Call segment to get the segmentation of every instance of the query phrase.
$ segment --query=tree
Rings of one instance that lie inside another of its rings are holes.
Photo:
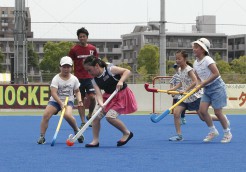
[[[246,74],[246,56],[240,56],[239,59],[235,59],[231,62],[231,66],[234,72],[235,71],[236,73],[245,74]]]
[[[220,53],[216,53],[215,55],[215,59],[217,64],[216,64],[218,69],[221,75],[222,74],[226,74],[231,72],[231,68],[229,64],[230,63],[225,62],[221,57],[219,54]]]
[[[108,62],[108,58],[106,56],[102,58],[102,61],[107,62]]]
[[[131,66],[126,63],[122,63],[118,65],[117,66],[128,69],[128,70],[132,71],[132,70]]]
[[[0,49],[0,73],[5,72],[1,63],[3,63],[4,57],[4,55]]]
[[[35,52],[33,47],[32,44],[29,43],[27,48],[28,54],[28,71],[30,71],[31,67],[38,69],[39,69],[39,63],[38,54]]]
[[[47,42],[44,47],[44,57],[40,64],[40,69],[46,72],[54,73],[58,73],[59,71],[59,64],[61,57],[66,56],[69,52],[70,48],[75,44],[71,42],[61,42],[57,43],[51,42]]]
[[[138,62],[137,60],[138,65],[138,69],[139,69],[144,66],[144,67],[147,72],[147,74],[157,74],[159,70],[159,48],[157,46],[151,45],[145,45],[140,51],[138,57]]]
[[[152,80],[148,74],[146,68],[145,70],[145,66],[140,67],[138,70],[139,75],[140,73],[141,79],[141,80],[151,82]]]
[[[166,65],[167,63],[167,72],[168,70],[167,75],[171,75],[172,77],[173,73],[174,75],[176,71],[175,70],[173,67],[176,62],[174,61],[167,61]]]

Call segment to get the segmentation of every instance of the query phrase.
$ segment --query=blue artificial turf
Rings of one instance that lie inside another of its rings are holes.
[[[119,117],[134,134],[133,139],[128,142],[125,146],[117,147],[116,143],[121,137],[121,133],[110,125],[104,118],[102,124],[100,136],[100,148],[85,148],[83,144],[76,142],[73,147],[68,147],[65,142],[70,133],[74,134],[72,130],[64,119],[56,141],[55,146],[51,147],[50,145],[57,126],[60,115],[51,118],[46,135],[46,144],[37,146],[36,142],[39,136],[39,127],[42,116],[0,116],[1,135],[0,160],[0,172],[59,172],[77,171],[90,172],[98,171],[103,172],[147,172],[151,171],[158,172],[203,172],[207,171],[220,172],[236,172],[245,171],[246,167],[246,150],[245,146],[246,138],[244,132],[246,128],[245,126],[246,116],[242,115],[227,115],[231,123],[233,138],[231,143],[227,144],[220,143],[223,133],[222,128],[219,122],[214,122],[220,133],[219,137],[211,143],[203,143],[202,140],[208,134],[208,129],[204,122],[200,121],[196,115],[186,115],[187,124],[182,127],[184,141],[180,142],[171,142],[167,139],[175,134],[172,115],[169,115],[157,123],[152,123],[149,115],[127,115]],[[92,128],[88,128],[84,133],[85,139],[85,143],[90,143],[92,136]],[[78,123],[80,123],[78,116],[76,116]]]

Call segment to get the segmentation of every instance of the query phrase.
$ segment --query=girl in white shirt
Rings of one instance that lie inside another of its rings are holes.
[[[76,120],[72,115],[72,111],[74,104],[74,94],[75,94],[78,101],[78,106],[83,106],[82,100],[79,88],[80,84],[78,80],[71,72],[73,64],[72,60],[70,57],[66,56],[61,58],[60,63],[60,73],[59,73],[53,78],[50,86],[51,96],[49,100],[48,104],[45,109],[40,126],[40,137],[37,142],[39,144],[45,144],[45,136],[49,121],[52,116],[55,115],[64,108],[65,108],[64,102],[66,97],[69,97],[68,101],[64,115],[64,118],[69,124],[73,129],[75,134],[79,131],[79,129],[77,125]],[[81,135],[78,139],[78,143],[83,143],[84,139],[83,135]]]
[[[227,96],[226,91],[225,84],[221,78],[220,74],[214,60],[209,56],[210,42],[205,38],[201,38],[196,41],[192,43],[193,51],[196,57],[194,64],[194,69],[197,76],[200,82],[201,88],[204,88],[204,93],[201,99],[199,111],[205,120],[207,125],[210,129],[209,135],[202,141],[209,142],[219,135],[218,131],[215,127],[213,123],[212,119],[208,112],[208,109],[210,105],[213,107],[215,114],[221,123],[224,132],[224,136],[221,141],[223,143],[227,143],[231,141],[232,137],[229,126],[229,122],[226,116],[222,112],[222,108],[227,105]]]
[[[180,69],[179,73],[180,81],[176,86],[169,90],[167,91],[172,91],[182,87],[182,91],[178,91],[181,93],[185,92],[189,92],[195,87],[197,82],[197,78],[192,67],[191,66],[193,65],[188,62],[188,55],[184,50],[180,50],[176,52],[176,62]],[[176,130],[177,135],[173,136],[174,137],[169,138],[169,141],[182,141],[183,137],[181,133],[180,119],[180,115],[184,110],[195,111],[199,114],[198,109],[199,111],[200,100],[202,96],[202,90],[199,90],[186,99],[180,104],[176,107],[175,106],[173,114],[174,118],[174,122]],[[180,96],[179,99],[181,98]],[[200,118],[203,120],[201,117]]]

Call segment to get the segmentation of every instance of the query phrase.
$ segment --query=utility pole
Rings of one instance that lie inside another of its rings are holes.
[[[160,20],[161,18],[160,23],[160,67],[159,65],[160,71],[160,76],[166,76],[166,42],[165,25],[166,21],[165,20],[165,0],[161,0],[160,5]]]
[[[14,39],[14,83],[17,84],[27,84],[28,82],[27,69],[28,65],[27,60],[27,39],[26,35],[27,29],[27,12],[25,8],[25,0],[15,0],[15,9],[14,13],[15,17]]]

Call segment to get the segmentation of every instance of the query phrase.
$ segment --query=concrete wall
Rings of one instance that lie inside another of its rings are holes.
[[[227,100],[227,105],[224,109],[239,109],[246,110],[246,94],[245,92],[246,88],[246,84],[226,84]],[[138,111],[146,111],[153,112],[153,93],[151,92],[147,92],[144,87],[144,84],[128,84],[129,88],[131,88],[137,100],[138,106]],[[172,96],[165,93],[155,93],[155,112],[162,112],[171,107],[172,105]],[[166,90],[169,89],[169,84],[157,84],[156,83],[155,88],[162,90]],[[152,84],[150,84],[149,88],[153,88]]]

